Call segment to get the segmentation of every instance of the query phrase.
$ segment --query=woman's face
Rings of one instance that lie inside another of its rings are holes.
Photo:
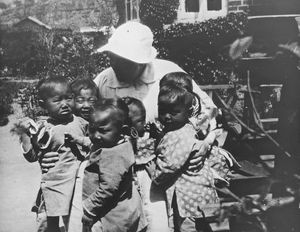
[[[122,82],[129,83],[130,83],[136,80],[143,72],[146,66],[146,64],[142,64],[136,63],[112,53],[110,53],[110,62],[111,66],[116,74],[117,79]]]

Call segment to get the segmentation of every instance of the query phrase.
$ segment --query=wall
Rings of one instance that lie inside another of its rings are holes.
[[[35,17],[44,23],[52,27],[65,28],[77,29],[84,26],[94,26],[117,25],[119,20],[119,15],[118,11],[120,7],[116,6],[119,0],[63,0],[65,1],[57,0],[40,0],[38,1],[27,1],[23,4],[6,10],[1,13],[0,18],[1,24],[7,25],[11,25],[23,19],[28,16],[32,16]]]
[[[179,0],[179,5],[176,22],[179,22],[190,23],[203,21],[212,18],[216,18],[222,16],[226,16],[227,14],[227,0],[221,0],[221,6],[222,4],[221,10],[215,11],[208,11],[207,8],[207,0],[199,0],[199,8],[200,8],[199,12],[186,12],[185,9],[185,0]]]
[[[244,11],[248,13],[250,14],[248,15],[256,15],[277,14],[300,14],[300,1],[298,0],[228,0],[228,11],[231,12],[237,12]]]

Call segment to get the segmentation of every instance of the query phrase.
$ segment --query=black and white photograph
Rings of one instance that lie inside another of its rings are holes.
[[[0,0],[0,232],[300,232],[300,0]]]

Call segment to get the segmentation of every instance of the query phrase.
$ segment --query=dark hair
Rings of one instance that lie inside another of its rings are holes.
[[[192,92],[193,92],[193,88],[192,79],[187,73],[181,72],[173,72],[166,74],[160,81],[160,88],[163,86],[171,84],[187,89],[187,91]]]
[[[123,97],[122,99],[128,107],[130,113],[130,106],[134,106],[133,105],[137,107],[143,115],[146,115],[146,110],[143,103],[138,99],[131,97]]]
[[[42,100],[46,100],[53,91],[57,85],[62,84],[60,85],[65,85],[70,88],[70,84],[68,80],[66,78],[58,76],[51,76],[40,80],[37,85],[38,94],[38,98]]]
[[[71,87],[72,91],[75,95],[75,96],[79,95],[81,90],[84,89],[91,89],[96,95],[98,99],[98,89],[96,85],[93,80],[90,79],[92,78],[85,77],[83,78],[78,78],[73,81],[72,80]]]
[[[169,84],[161,87],[159,92],[158,99],[165,101],[166,101],[171,104],[176,104],[185,105],[188,109],[192,108],[193,102],[194,94],[190,92],[186,89],[173,84]]]
[[[116,117],[114,117],[115,120],[123,126],[124,125],[128,125],[129,123],[129,111],[128,107],[125,103],[121,98],[102,98],[104,99],[100,99],[95,103],[94,108],[94,112],[98,111],[102,111],[111,110],[116,114]]]
[[[164,86],[172,85],[180,87],[185,89],[189,92],[193,94],[194,98],[193,103],[193,112],[191,116],[199,115],[201,112],[201,102],[200,98],[197,94],[193,92],[193,85],[192,78],[187,73],[183,72],[173,72],[165,75],[160,81],[160,88],[162,88]]]

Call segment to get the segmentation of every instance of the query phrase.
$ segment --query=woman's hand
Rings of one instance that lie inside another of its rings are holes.
[[[191,175],[196,175],[197,172],[203,167],[205,159],[206,159],[206,155],[210,148],[211,147],[207,142],[203,141],[197,145],[197,151],[189,160],[187,164],[187,169],[185,172],[186,174]]]
[[[41,165],[42,173],[46,173],[50,170],[49,169],[54,167],[56,163],[59,159],[59,153],[57,152],[48,152],[44,154],[43,153],[40,164]]]

